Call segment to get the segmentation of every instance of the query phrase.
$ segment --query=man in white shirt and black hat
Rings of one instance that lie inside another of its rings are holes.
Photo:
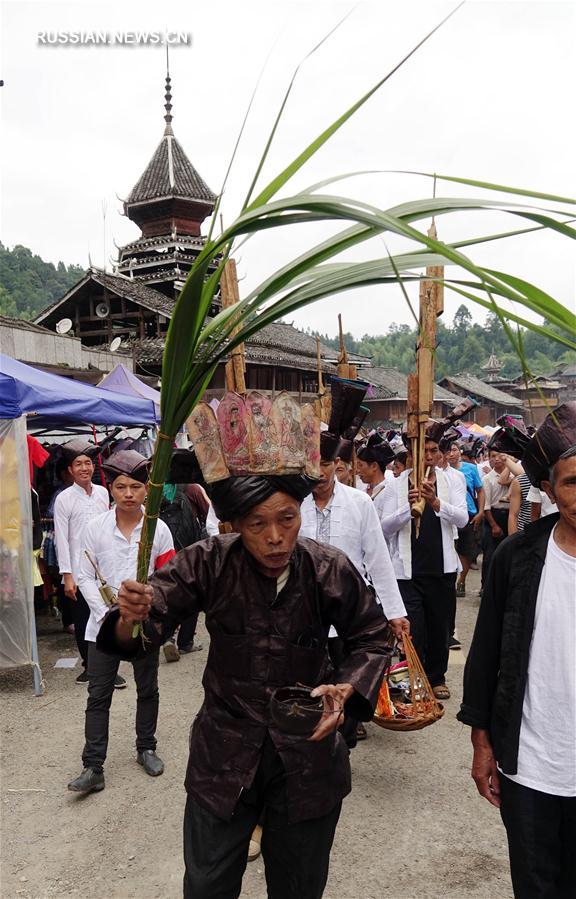
[[[64,593],[72,602],[75,636],[82,661],[83,670],[75,681],[80,684],[87,683],[87,647],[85,632],[90,613],[88,606],[78,586],[78,580],[83,547],[82,541],[87,522],[109,509],[109,495],[105,487],[91,483],[94,473],[94,460],[100,451],[97,446],[82,436],[66,442],[62,448],[68,471],[73,480],[72,485],[59,493],[54,504],[54,533],[59,569],[63,579]],[[119,677],[116,687],[125,687],[124,680]]]
[[[557,504],[558,512],[531,524],[502,542],[495,550],[485,585],[472,645],[465,669],[463,702],[457,718],[470,727],[474,752],[471,773],[480,794],[500,810],[508,838],[512,880],[516,899],[568,899],[576,894],[576,402],[560,405],[545,420],[522,453],[522,464],[532,483]]]
[[[120,658],[102,652],[95,644],[102,622],[109,610],[108,602],[114,599],[123,580],[136,577],[138,553],[144,517],[144,502],[147,490],[148,460],[135,450],[124,450],[111,455],[104,465],[115,507],[92,521],[84,531],[82,560],[80,566],[79,585],[91,611],[86,630],[88,649],[88,697],[85,721],[85,744],[82,756],[84,771],[67,786],[73,792],[86,793],[103,790],[105,785],[103,768],[107,753],[109,714]],[[159,703],[158,680],[158,650],[142,654],[132,662],[137,691],[136,730],[137,761],[150,776],[163,774],[164,764],[156,753],[156,728]],[[166,524],[159,519],[153,541],[149,572],[153,573],[175,555],[171,534]],[[110,591],[105,595],[104,583]]]
[[[448,663],[450,632],[454,624],[456,597],[455,587],[458,563],[454,542],[454,528],[463,528],[468,521],[465,480],[457,471],[444,472],[439,466],[441,458],[439,442],[450,423],[430,420],[427,427],[425,446],[425,461],[427,476],[421,487],[421,497],[426,501],[418,530],[411,514],[411,504],[420,498],[419,492],[412,487],[410,481],[411,469],[407,469],[393,482],[394,496],[393,508],[382,520],[382,528],[389,542],[391,557],[401,595],[407,610],[413,641],[436,697],[441,700],[450,698],[450,691],[445,680]]]

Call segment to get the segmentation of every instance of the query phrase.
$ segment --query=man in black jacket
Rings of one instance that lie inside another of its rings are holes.
[[[496,550],[488,574],[474,636],[465,671],[463,704],[457,718],[472,728],[473,757],[472,776],[480,794],[500,810],[507,831],[513,887],[516,899],[558,899],[576,894],[576,656],[576,402],[559,407],[545,421],[523,454],[523,465],[533,484],[541,486],[558,505],[559,514],[542,519],[504,541]]]

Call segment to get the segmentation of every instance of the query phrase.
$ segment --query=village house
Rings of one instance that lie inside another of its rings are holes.
[[[407,420],[407,388],[408,382],[407,375],[395,369],[383,367],[372,367],[363,374],[372,386],[365,403],[370,409],[370,423],[374,426],[381,426],[387,428],[394,428],[399,426]],[[448,415],[455,406],[461,401],[461,397],[436,384],[434,384],[434,400],[431,413],[432,417],[440,419]]]
[[[478,405],[469,414],[468,419],[481,426],[487,425],[494,426],[498,418],[505,414],[523,415],[523,404],[521,399],[499,389],[492,383],[488,383],[473,375],[466,373],[446,376],[439,380],[439,385],[462,398],[468,396],[477,401]]]

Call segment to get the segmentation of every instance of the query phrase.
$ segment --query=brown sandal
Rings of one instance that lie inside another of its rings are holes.
[[[441,700],[446,700],[450,698],[451,694],[449,689],[446,684],[441,684],[433,687],[433,692],[436,699]]]

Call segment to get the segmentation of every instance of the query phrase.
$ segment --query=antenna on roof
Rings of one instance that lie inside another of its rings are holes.
[[[172,107],[171,79],[169,71],[169,52],[168,45],[166,45],[166,68],[165,91],[165,107],[166,113],[164,117],[166,124],[164,134],[167,135],[173,135],[171,124],[173,117],[171,113]]]
[[[73,326],[73,321],[69,318],[64,318],[57,322],[55,327],[58,334],[62,336],[70,332]]]
[[[102,208],[103,226],[103,271],[106,272],[106,224],[107,204],[105,199],[103,199],[101,204]]]

